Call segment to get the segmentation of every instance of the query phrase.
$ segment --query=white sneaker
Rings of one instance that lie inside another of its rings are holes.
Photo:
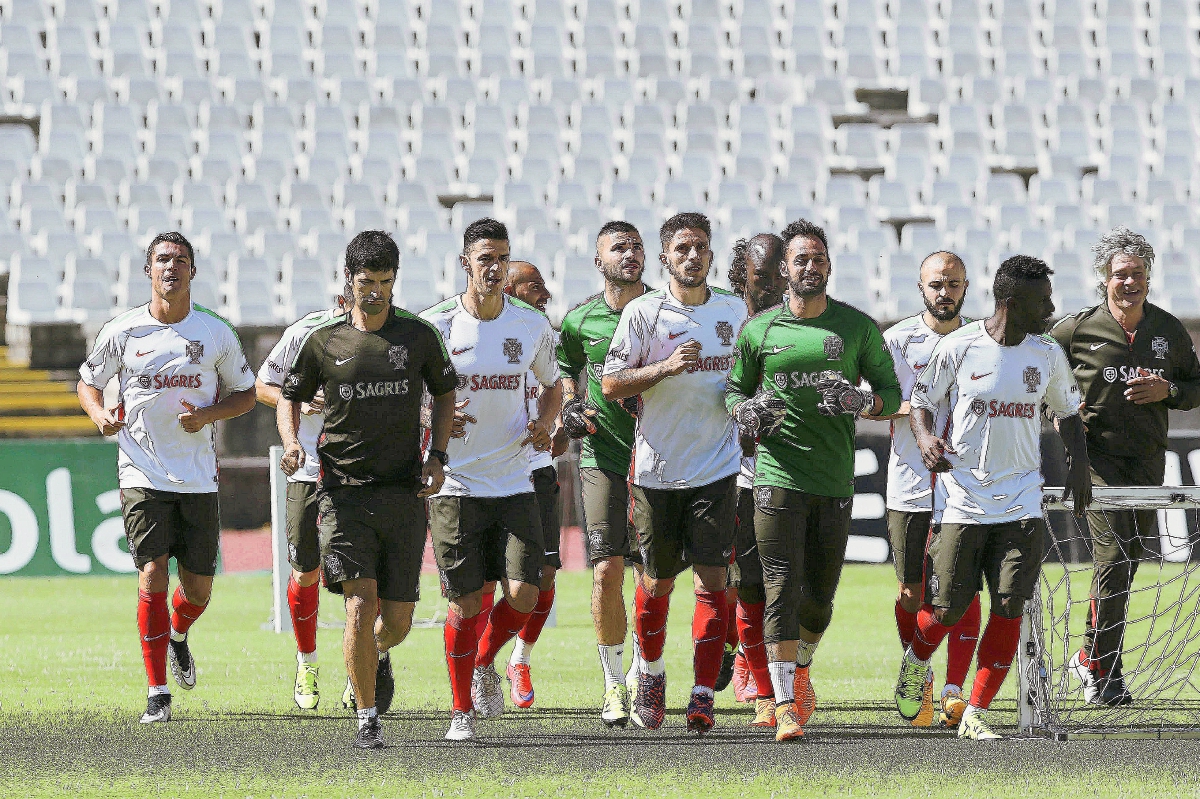
[[[501,717],[505,710],[504,695],[501,686],[501,679],[493,666],[475,666],[472,683],[472,699],[475,710],[479,719],[491,719]]]
[[[171,718],[171,694],[157,694],[147,698],[147,709],[140,719],[140,724],[161,723],[168,722]]]
[[[445,740],[460,741],[474,739],[476,735],[475,730],[476,715],[474,710],[465,712],[457,710],[453,712],[450,728],[445,736]]]
[[[1073,655],[1068,664],[1068,668],[1081,681],[1084,691],[1084,696],[1086,703],[1094,705],[1102,705],[1100,682],[1088,666],[1083,662],[1078,649]]]

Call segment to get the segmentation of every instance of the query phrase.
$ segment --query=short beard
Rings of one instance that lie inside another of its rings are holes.
[[[622,274],[622,267],[619,261],[615,266],[602,265],[602,275],[607,282],[620,286],[625,287],[637,285],[642,281],[643,267],[639,269],[637,277],[633,279],[626,279]]]
[[[685,288],[697,288],[706,284],[706,276],[698,276],[694,278],[688,275],[681,269],[678,271],[671,271],[670,273],[674,280]]]
[[[789,286],[790,292],[793,296],[805,298],[819,296],[826,293],[828,282],[828,277],[823,277],[818,287],[814,288],[807,288],[804,284],[802,280],[793,281],[789,280]]]
[[[944,322],[952,320],[959,315],[961,308],[965,301],[965,295],[953,306],[952,310],[942,310],[923,296],[924,303],[927,310],[936,320]]]
[[[379,306],[379,311],[372,311],[370,306],[364,301],[358,303],[358,306],[361,312],[367,315],[372,316],[378,313],[386,312],[391,306],[391,302],[386,302]]]

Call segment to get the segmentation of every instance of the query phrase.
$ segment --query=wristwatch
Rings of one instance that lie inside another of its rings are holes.
[[[447,453],[443,451],[435,449],[429,449],[428,454],[429,458],[438,460],[444,468],[448,463],[449,457]]]
[[[1177,385],[1173,382],[1168,382],[1168,397],[1171,399],[1176,399],[1179,394],[1179,389]]]

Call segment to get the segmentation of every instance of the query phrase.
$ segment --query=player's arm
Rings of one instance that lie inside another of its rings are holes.
[[[1171,372],[1170,382],[1177,387],[1176,397],[1170,397],[1170,385],[1167,386],[1168,395],[1164,402],[1167,407],[1174,410],[1190,410],[1200,405],[1200,365],[1192,341],[1186,330],[1181,329],[1173,336],[1172,347],[1179,354],[1177,362]]]
[[[753,454],[755,441],[762,436],[774,435],[781,428],[786,412],[786,401],[771,390],[769,386],[762,384],[762,364],[758,346],[763,333],[756,331],[748,336],[746,327],[742,327],[735,345],[736,358],[726,382],[725,404],[727,409],[738,425],[743,455]]]
[[[98,337],[93,351],[80,368],[80,380],[77,386],[77,394],[82,408],[104,436],[114,435],[125,426],[119,407],[105,408],[103,398],[103,389],[121,368],[120,331],[114,331],[111,326],[105,326]]]
[[[912,373],[911,365],[905,360],[899,343],[885,336],[884,341],[892,358],[898,383],[902,383],[905,378],[915,377]],[[910,414],[911,406],[910,400],[902,395],[900,407],[893,414],[881,414],[877,416],[870,414],[864,414],[864,418],[880,421],[890,421],[898,419],[905,419]]]
[[[243,415],[253,409],[256,401],[256,388],[252,385],[248,388],[232,392],[223,399],[209,406],[197,407],[185,401],[180,401],[185,410],[178,417],[183,428],[190,433],[197,433],[206,425]]]
[[[870,384],[874,392],[874,401],[867,415],[877,415],[887,418],[896,416],[902,405],[902,395],[899,381],[896,375],[896,364],[879,330],[874,323],[869,323],[865,344],[859,355],[859,365],[860,373]]]
[[[432,397],[430,450],[445,452],[450,438],[455,416],[455,391],[452,389],[444,393]],[[422,468],[423,487],[418,493],[418,497],[427,497],[438,493],[444,483],[444,466],[437,457],[428,457]]]
[[[276,408],[276,425],[283,444],[284,452],[280,462],[281,469],[288,475],[293,474],[304,465],[305,455],[298,439],[302,404],[312,400],[321,384],[321,355],[311,335],[301,347],[283,382],[283,386]]]
[[[938,407],[949,402],[949,393],[955,379],[957,363],[942,341],[936,346],[930,361],[914,386],[910,400],[909,425],[922,455],[922,460],[926,468],[935,473],[948,471],[952,466],[945,455],[954,451],[935,429],[935,423]]]
[[[1092,497],[1091,473],[1086,445],[1086,429],[1079,411],[1082,396],[1062,346],[1054,346],[1051,355],[1048,384],[1044,400],[1047,408],[1057,419],[1056,426],[1066,448],[1068,464],[1067,491],[1074,495],[1074,514],[1081,517]]]
[[[538,416],[527,424],[529,435],[523,443],[531,443],[537,451],[547,451],[551,449],[555,426],[562,404],[562,388],[553,332],[547,321],[530,367],[535,377],[542,386],[538,399]]]
[[[602,394],[607,401],[619,401],[645,392],[665,379],[682,373],[698,364],[701,345],[696,340],[689,340],[677,347],[665,360],[639,367],[626,368],[611,374],[605,374],[602,379]]]

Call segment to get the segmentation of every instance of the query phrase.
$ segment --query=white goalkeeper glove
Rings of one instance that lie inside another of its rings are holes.
[[[870,412],[874,404],[874,394],[868,389],[860,388],[852,384],[838,371],[825,371],[814,386],[821,395],[821,400],[816,409],[824,416],[832,417],[843,414],[857,416]]]
[[[780,429],[786,412],[786,404],[783,398],[762,391],[736,408],[735,418],[742,435],[752,438],[773,435]]]

